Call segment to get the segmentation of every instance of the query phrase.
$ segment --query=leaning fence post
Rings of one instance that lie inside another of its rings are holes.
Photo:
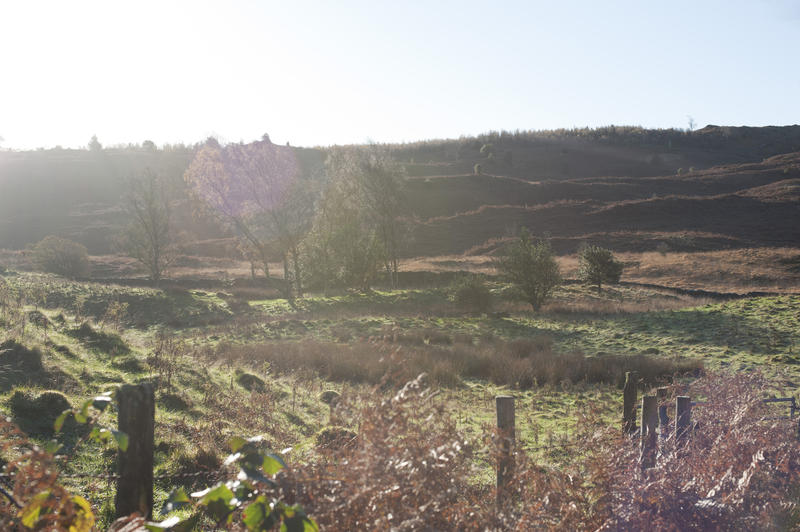
[[[676,398],[675,437],[675,442],[681,442],[685,441],[688,435],[691,422],[691,398],[687,396],[679,396]]]
[[[637,394],[638,372],[626,372],[626,376],[623,394],[623,432],[626,434],[633,434],[636,430],[636,410]]]
[[[659,387],[657,391],[659,426],[659,432],[662,439],[666,439],[668,435],[668,431],[669,419],[667,409],[667,404],[665,403],[668,393],[668,387]]]
[[[497,427],[500,439],[498,467],[497,468],[497,502],[499,506],[502,502],[505,495],[508,490],[514,471],[514,462],[512,450],[515,439],[515,409],[514,398],[511,396],[496,396]]]
[[[115,501],[116,517],[124,517],[136,512],[148,519],[152,518],[153,498],[154,419],[155,409],[153,386],[148,383],[136,385],[123,385],[117,392],[119,430],[129,435],[127,451],[118,453],[118,480]]]
[[[640,457],[642,470],[655,466],[656,448],[656,430],[658,423],[658,400],[656,396],[642,396],[641,431],[641,453]]]

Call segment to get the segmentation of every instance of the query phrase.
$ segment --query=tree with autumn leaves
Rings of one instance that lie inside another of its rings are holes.
[[[268,278],[268,263],[278,257],[284,265],[284,288],[287,299],[303,295],[304,281],[311,281],[326,290],[330,285],[339,284],[367,290],[378,271],[384,268],[392,285],[397,285],[399,251],[403,235],[401,220],[405,208],[403,171],[385,152],[374,146],[366,148],[337,148],[330,151],[323,178],[313,179],[299,162],[292,147],[273,145],[266,136],[254,143],[222,145],[210,138],[197,152],[184,177],[195,195],[213,212],[231,226],[244,245],[246,255],[259,264]]]
[[[268,263],[278,256],[284,265],[284,290],[288,299],[302,294],[302,276],[300,254],[300,243],[310,227],[314,205],[311,188],[301,177],[300,167],[292,148],[272,144],[266,134],[262,140],[247,144],[229,144],[224,146],[211,137],[200,147],[184,176],[192,191],[214,214],[233,227],[236,234],[247,248],[249,256],[255,257],[268,278]]]

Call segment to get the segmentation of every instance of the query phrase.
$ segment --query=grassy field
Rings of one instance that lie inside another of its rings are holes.
[[[229,289],[157,289],[72,281],[41,274],[6,271],[0,285],[0,409],[42,444],[53,436],[51,424],[66,402],[76,407],[81,401],[122,383],[153,381],[157,386],[156,475],[215,471],[220,467],[231,436],[261,434],[273,450],[291,448],[290,460],[300,462],[319,460],[321,444],[334,426],[357,432],[366,408],[423,372],[436,393],[431,400],[465,437],[480,441],[494,422],[494,396],[502,393],[517,396],[519,441],[538,462],[557,465],[574,460],[575,452],[545,448],[571,437],[583,412],[593,409],[596,423],[617,427],[621,410],[621,386],[626,370],[640,370],[649,385],[689,380],[703,369],[737,371],[760,370],[770,379],[777,395],[793,395],[800,380],[800,296],[791,294],[723,300],[690,296],[667,289],[619,284],[599,292],[576,284],[565,285],[539,314],[518,302],[503,300],[504,285],[489,281],[497,299],[491,313],[477,314],[456,307],[446,286],[324,296],[313,293],[294,304],[282,299],[266,299],[257,291]],[[64,433],[63,471],[68,474],[95,474],[114,470],[114,452],[98,452],[75,426]],[[67,477],[64,483],[87,496],[105,520],[111,518],[113,492],[107,479]],[[478,459],[474,482],[489,485],[493,477],[487,461]],[[157,481],[157,500],[163,500],[176,481]],[[334,410],[322,398],[329,389],[341,395]],[[194,478],[177,481],[195,489],[208,479]],[[60,391],[61,397],[43,397],[46,390]]]

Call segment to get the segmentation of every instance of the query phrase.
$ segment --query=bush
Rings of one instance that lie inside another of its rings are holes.
[[[64,410],[71,408],[70,403],[62,393],[57,391],[45,391],[35,396],[28,392],[16,390],[8,401],[9,408],[17,424],[30,434],[49,435],[53,433],[53,426],[56,419]]]
[[[585,283],[597,286],[598,293],[600,291],[603,283],[618,283],[624,267],[622,263],[616,259],[611,251],[597,246],[590,245],[581,248],[579,252],[579,270],[578,275]]]
[[[451,286],[451,299],[458,307],[471,311],[483,313],[491,311],[493,303],[493,297],[487,285],[481,277],[472,275],[460,278]]]
[[[42,361],[43,355],[37,348],[30,349],[14,340],[10,339],[0,344],[0,392],[4,392],[24,383],[32,384],[42,381],[47,375]]]
[[[525,300],[530,303],[534,311],[538,311],[541,307],[551,296],[556,287],[560,285],[561,279],[559,268],[549,244],[545,240],[534,241],[527,230],[523,229],[519,239],[506,248],[504,255],[495,260],[495,267],[501,274],[524,293]]]
[[[51,235],[38,242],[33,248],[33,259],[37,266],[43,271],[60,275],[70,278],[76,278],[88,275],[90,268],[87,250],[85,246],[70,240]]]
[[[259,377],[250,373],[237,371],[236,382],[249,391],[264,392],[267,388],[265,381]]]

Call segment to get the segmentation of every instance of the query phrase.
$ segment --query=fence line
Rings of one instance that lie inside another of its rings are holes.
[[[117,482],[115,509],[118,516],[128,515],[137,511],[148,517],[152,516],[153,502],[153,484],[155,480],[173,481],[202,478],[218,480],[224,476],[225,470],[155,475],[153,459],[155,404],[153,387],[149,384],[121,386],[117,398],[119,409],[119,429],[128,434],[129,440],[128,451],[118,453],[118,473],[58,473],[61,478],[87,478]],[[636,427],[638,375],[634,372],[628,372],[624,392],[622,434],[640,439],[641,453],[640,458],[642,469],[654,466],[657,457],[658,431],[665,440],[671,431],[676,443],[685,442],[692,432],[691,409],[708,403],[692,402],[689,396],[676,396],[674,422],[670,422],[665,401],[668,389],[658,388],[657,395],[641,397],[641,427]],[[497,505],[504,505],[514,474],[514,450],[516,445],[514,396],[496,396],[499,459],[497,470]],[[609,443],[620,441],[619,437],[609,437],[578,440],[546,445],[518,445],[527,451],[561,450],[592,443]],[[763,399],[763,404],[788,403],[791,411],[788,416],[762,419],[794,419],[799,409],[795,397]],[[0,474],[0,483],[12,488],[14,475]],[[0,485],[0,494],[8,498],[16,507],[21,507],[12,494]],[[308,479],[312,481],[327,480],[341,483],[340,479]],[[137,507],[130,510],[132,503]],[[347,444],[355,440],[355,435]]]

